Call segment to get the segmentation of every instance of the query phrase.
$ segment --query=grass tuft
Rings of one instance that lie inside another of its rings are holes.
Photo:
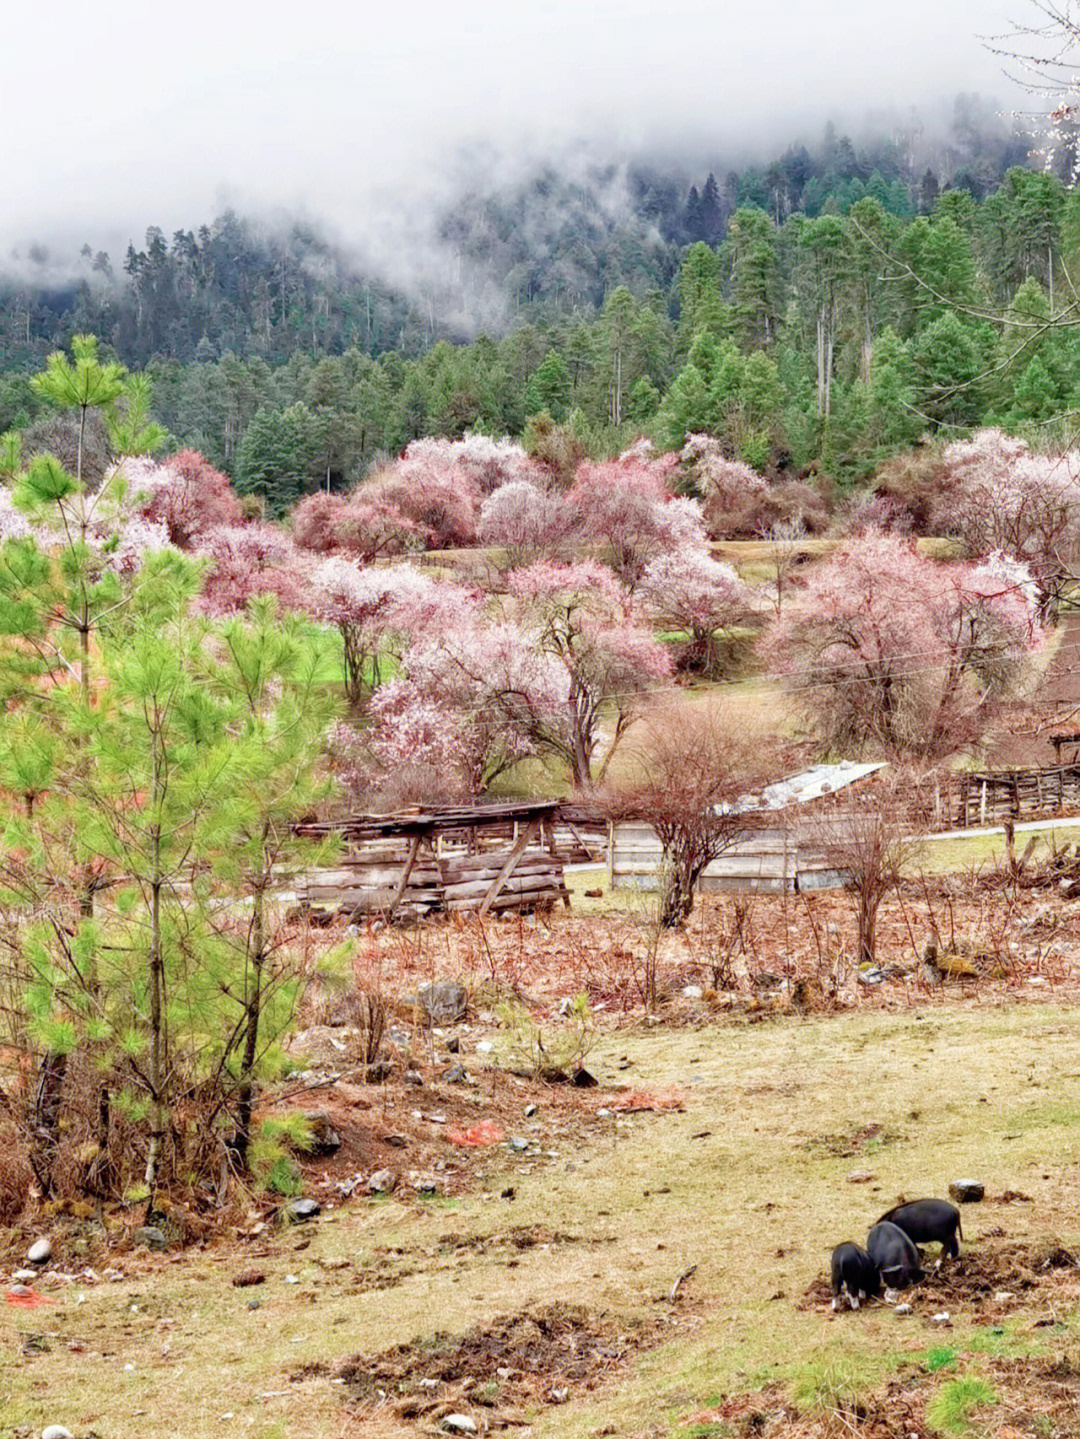
[[[998,1402],[996,1392],[987,1381],[977,1376],[966,1375],[947,1382],[934,1396],[927,1407],[926,1415],[928,1424],[933,1431],[946,1435],[963,1435],[969,1431],[975,1409]]]

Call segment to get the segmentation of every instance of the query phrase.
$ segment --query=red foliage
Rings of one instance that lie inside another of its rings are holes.
[[[200,605],[210,613],[224,614],[243,610],[251,596],[269,593],[276,595],[282,607],[293,611],[308,612],[311,602],[310,564],[285,533],[271,524],[255,522],[244,525],[222,526],[201,537],[196,551],[208,559]]]
[[[380,556],[398,555],[412,548],[422,547],[424,536],[420,526],[404,514],[397,505],[387,502],[371,487],[362,486],[345,495],[317,492],[303,499],[292,514],[292,532],[298,546],[325,555],[341,553],[369,562]]]
[[[240,502],[227,476],[213,467],[198,451],[188,449],[176,453],[163,465],[142,469],[131,476],[131,484],[137,507],[146,519],[164,524],[171,543],[182,549],[191,549],[199,538],[215,527],[238,525],[242,518]]]

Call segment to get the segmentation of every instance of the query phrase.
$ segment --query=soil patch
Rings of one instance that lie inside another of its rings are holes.
[[[593,1245],[615,1243],[615,1236],[611,1235],[587,1237],[554,1230],[545,1225],[537,1224],[526,1226],[514,1226],[497,1234],[479,1235],[466,1235],[458,1233],[449,1233],[440,1237],[437,1252],[444,1253],[466,1251],[477,1253],[520,1252],[538,1247],[548,1248],[569,1245],[586,1244]]]
[[[832,1397],[819,1408],[808,1413],[789,1403],[777,1405],[766,1390],[756,1395],[734,1397],[711,1413],[686,1416],[702,1427],[683,1429],[683,1433],[698,1434],[726,1432],[750,1439],[836,1439],[836,1435],[857,1435],[859,1439],[906,1439],[929,1432],[926,1417],[927,1406],[939,1388],[957,1377],[957,1370],[932,1374],[921,1368],[900,1374],[880,1388],[857,1397]],[[1076,1434],[1077,1394],[1080,1383],[1080,1358],[1073,1355],[1019,1359],[996,1359],[979,1366],[978,1374],[985,1379],[994,1398],[976,1408],[964,1433],[993,1434],[998,1439],[1065,1439]]]
[[[1036,1291],[1052,1292],[1054,1299],[1080,1297],[1080,1261],[1054,1237],[1034,1242],[991,1242],[963,1251],[958,1261],[944,1261],[940,1269],[933,1268],[933,1259],[925,1260],[930,1266],[925,1280],[902,1294],[902,1299],[926,1314],[942,1311],[969,1313],[976,1322],[993,1322],[1007,1315],[1021,1305],[1030,1305]],[[823,1311],[831,1307],[832,1296],[828,1277],[820,1276],[811,1285],[797,1305],[798,1309]]]
[[[350,1401],[367,1411],[389,1405],[397,1418],[436,1422],[449,1413],[471,1413],[480,1428],[496,1428],[519,1422],[525,1406],[560,1404],[600,1385],[631,1353],[656,1341],[662,1325],[654,1321],[631,1325],[607,1316],[591,1314],[584,1306],[559,1302],[498,1317],[489,1325],[478,1325],[457,1336],[439,1332],[383,1352],[353,1356],[336,1365],[335,1376],[344,1380]]]

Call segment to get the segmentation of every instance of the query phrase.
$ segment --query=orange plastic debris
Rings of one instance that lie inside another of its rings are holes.
[[[6,1292],[6,1302],[13,1306],[31,1308],[44,1304],[54,1304],[57,1300],[41,1294],[27,1286],[21,1285],[15,1285]]]
[[[503,1131],[492,1121],[486,1120],[463,1130],[454,1128],[448,1129],[446,1137],[453,1144],[466,1147],[480,1147],[502,1142],[505,1136]]]

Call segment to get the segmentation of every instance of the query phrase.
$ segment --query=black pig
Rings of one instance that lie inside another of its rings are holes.
[[[889,1222],[897,1226],[916,1244],[937,1242],[942,1246],[937,1265],[943,1257],[959,1258],[959,1242],[962,1236],[960,1211],[952,1204],[942,1199],[928,1198],[902,1204],[885,1213],[878,1222]]]
[[[880,1279],[877,1267],[865,1250],[851,1242],[843,1242],[833,1250],[831,1260],[831,1286],[833,1297],[832,1306],[835,1311],[841,1307],[841,1297],[846,1294],[851,1309],[858,1309],[861,1300],[877,1296],[880,1292]]]
[[[882,1280],[889,1289],[899,1290],[917,1282],[925,1277],[921,1265],[919,1252],[910,1237],[895,1224],[889,1221],[882,1221],[873,1226],[869,1233],[866,1247],[870,1257],[877,1266]]]

